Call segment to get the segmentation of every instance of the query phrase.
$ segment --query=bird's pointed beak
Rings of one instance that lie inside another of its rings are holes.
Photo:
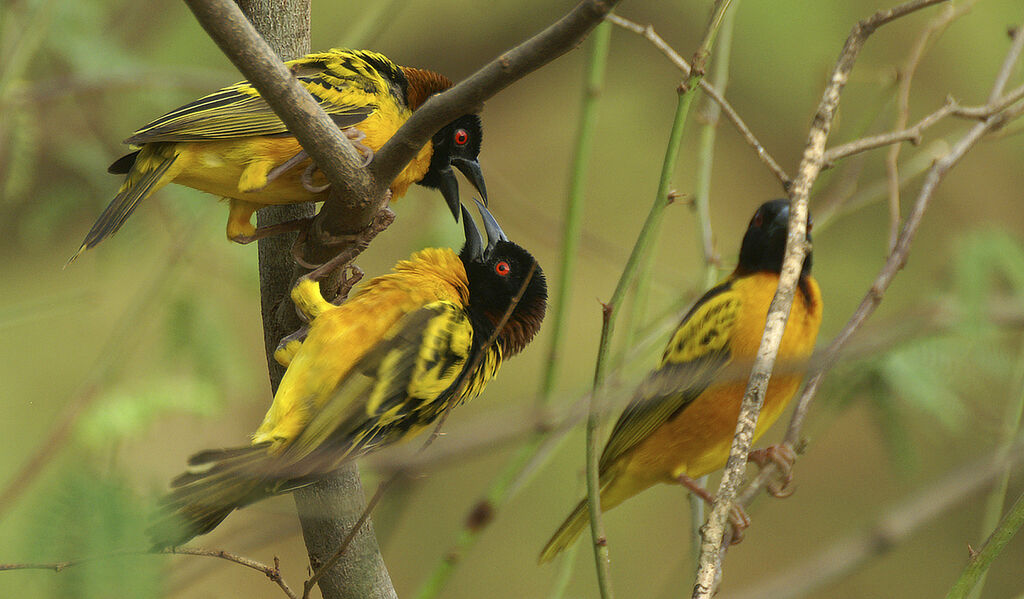
[[[487,253],[491,251],[499,241],[508,241],[508,237],[504,233],[497,221],[480,200],[474,198],[484,223],[485,229],[488,239],[488,244],[486,248]]]
[[[448,167],[439,172],[438,182],[438,187],[457,223],[458,222],[460,213],[461,202],[460,201],[457,178],[452,169]]]
[[[484,205],[487,206],[487,197],[486,188],[481,168],[478,161],[459,157],[456,157],[451,159],[451,164],[457,168],[471,183],[481,195]]]
[[[462,214],[465,236],[465,245],[463,251],[470,260],[483,260],[484,248],[482,236],[477,228],[473,219],[465,206],[458,204]]]

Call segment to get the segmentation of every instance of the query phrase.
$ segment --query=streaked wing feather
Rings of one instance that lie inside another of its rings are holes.
[[[706,293],[685,316],[666,347],[661,366],[647,377],[634,394],[633,398],[616,423],[600,458],[599,469],[603,474],[620,458],[697,398],[730,362],[729,343],[736,322],[741,300],[727,281]]]
[[[155,120],[136,131],[125,143],[136,145],[155,142],[201,141],[287,133],[287,128],[249,82],[240,82],[193,101]],[[382,87],[380,82],[369,80],[365,72],[338,72],[339,66],[333,62],[300,59],[287,64],[301,66],[303,73],[313,71],[297,78],[341,129],[357,125],[374,111],[375,105],[368,103],[352,103],[345,100],[350,99],[349,88],[359,88],[350,98],[367,98],[367,91]]]
[[[466,365],[472,350],[472,327],[464,311],[452,302],[433,302],[403,317],[382,341],[360,361],[286,450],[291,460],[303,459],[317,452],[327,462],[313,467],[317,470],[332,469],[347,457],[357,456],[398,439],[410,428],[431,422],[444,410],[453,385]]]

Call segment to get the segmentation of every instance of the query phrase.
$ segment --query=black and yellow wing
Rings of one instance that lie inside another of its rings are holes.
[[[602,453],[599,464],[599,471],[605,473],[622,457],[660,426],[675,416],[697,398],[730,362],[729,344],[737,321],[742,301],[740,295],[732,289],[731,280],[726,280],[706,293],[684,317],[665,349],[660,367],[648,376],[616,423]]]
[[[341,128],[353,126],[367,118],[384,100],[405,106],[405,78],[398,66],[381,54],[362,50],[332,50],[328,52],[311,54],[286,63],[304,86]],[[240,82],[193,101],[155,120],[136,131],[125,143],[136,145],[155,142],[178,142],[201,141],[287,133],[287,128],[249,82]]]
[[[334,470],[342,462],[411,436],[433,422],[447,409],[467,394],[463,390],[457,398],[455,392],[479,349],[474,344],[474,331],[468,316],[463,308],[451,302],[439,300],[403,317],[384,340],[364,356],[281,455],[283,461],[295,464],[301,462],[299,477]]]

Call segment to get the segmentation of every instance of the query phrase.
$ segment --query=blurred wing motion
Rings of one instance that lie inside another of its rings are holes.
[[[337,469],[346,461],[383,446],[411,436],[436,419],[449,405],[457,382],[473,352],[473,330],[463,310],[449,302],[435,302],[402,318],[385,340],[362,358],[295,438],[278,452],[271,451],[271,442],[231,449],[205,451],[190,458],[189,471],[172,481],[173,491],[164,498],[163,506],[170,514],[155,524],[150,532],[157,546],[174,546],[213,529],[233,510],[276,494],[291,491]]]
[[[742,300],[727,280],[709,291],[685,316],[667,346],[660,367],[648,376],[614,426],[599,461],[602,509],[607,510],[636,493],[635,484],[623,486],[623,458],[654,433],[657,429],[676,416],[701,395],[730,361],[729,342],[734,330]],[[587,500],[582,500],[548,543],[541,555],[541,562],[547,561],[574,541],[588,523]],[[644,489],[655,481],[644,484]],[[616,488],[626,492],[615,493]]]
[[[789,213],[788,200],[774,200],[759,207],[751,220],[741,245],[739,262],[734,272],[705,294],[685,316],[668,343],[660,366],[643,381],[612,431],[599,460],[600,509],[607,510],[658,482],[691,483],[683,478],[700,477],[723,466],[727,460],[750,367],[757,352],[771,301],[776,291],[785,250]],[[776,370],[767,388],[754,436],[755,441],[774,423],[800,384],[808,357],[813,349],[821,319],[822,304],[819,289],[811,274],[812,258],[808,252],[780,348]],[[587,499],[580,502],[540,553],[541,563],[551,559],[575,540],[588,521]]]

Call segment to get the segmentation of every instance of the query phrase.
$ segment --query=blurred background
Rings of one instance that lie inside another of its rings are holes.
[[[139,545],[149,503],[196,450],[244,443],[271,401],[260,325],[256,249],[224,240],[225,206],[198,191],[170,185],[140,207],[117,236],[63,267],[121,182],[105,168],[127,150],[119,141],[156,116],[240,77],[181,3],[5,0],[0,17],[0,310],[2,400],[0,482],[0,562],[57,561]],[[1008,412],[1021,401],[1022,340],[1024,139],[1019,122],[974,148],[939,188],[913,246],[909,262],[856,342],[863,349],[835,368],[816,400],[805,432],[811,446],[796,468],[797,493],[786,501],[759,499],[746,540],[728,553],[721,597],[739,596],[876,523],[909,497],[998,450]],[[563,414],[590,386],[601,321],[599,300],[608,300],[655,193],[681,75],[652,45],[633,33],[616,28],[601,102],[566,337],[550,415]],[[533,252],[554,282],[560,263],[561,229],[587,53],[586,43],[487,102],[482,160],[493,211],[510,237]],[[738,3],[727,97],[786,171],[794,174],[824,82],[853,23],[892,2],[747,2]],[[381,20],[362,19],[366,3],[313,1],[312,48],[365,47],[381,51],[400,64],[432,69],[458,80],[566,13],[572,2],[390,1]],[[540,548],[583,492],[583,430],[578,426],[504,507],[460,565],[441,597],[545,597],[559,568],[535,565]],[[375,517],[383,552],[400,597],[411,596],[452,545],[472,507],[521,442],[520,436],[441,460],[390,492]],[[813,194],[815,270],[827,302],[819,346],[840,331],[878,272],[888,251],[888,211],[878,186],[884,182],[884,148],[847,161],[821,176]],[[135,556],[77,566],[61,572],[0,572],[1,595],[25,597],[274,597],[281,592],[259,574],[230,563],[193,557]],[[809,597],[934,596],[944,594],[980,541],[986,489],[958,499],[903,540]],[[681,488],[654,488],[606,515],[614,583],[621,596],[660,599],[688,594],[692,579],[686,495]],[[1022,22],[1015,0],[983,0],[950,27],[921,61],[911,93],[911,122],[941,106],[948,94],[970,106],[984,103],[1010,42],[1006,29]],[[633,386],[653,365],[680,310],[702,292],[703,268],[693,210],[681,200],[668,209],[657,244],[651,294],[636,348],[620,348],[611,401],[625,403]],[[897,71],[937,8],[884,27],[866,44],[843,98],[831,145],[892,128]],[[726,270],[734,263],[741,234],[755,206],[782,193],[777,181],[725,121],[720,125],[711,186],[711,223]],[[548,329],[474,402],[455,412],[435,450],[453,450],[491,431],[529,429],[550,340]],[[299,588],[308,564],[290,496],[247,507],[197,543],[270,563],[278,555],[285,579]],[[394,207],[399,218],[358,261],[370,277],[419,248],[461,244],[461,233],[435,192],[416,187]],[[697,48],[710,2],[624,2],[617,13],[654,29],[686,58]],[[927,132],[921,145],[902,148],[905,208],[917,194],[923,169],[970,125],[949,120]],[[1022,597],[1024,539],[1017,538],[991,570],[984,597]],[[690,120],[672,187],[692,195],[699,121]],[[588,548],[577,553],[566,597],[595,597],[593,559]],[[384,470],[371,461],[362,467],[369,494]],[[1020,476],[1010,478],[1010,501],[1024,490]],[[787,416],[766,438],[780,439]],[[1018,66],[1009,87],[1022,81]]]

